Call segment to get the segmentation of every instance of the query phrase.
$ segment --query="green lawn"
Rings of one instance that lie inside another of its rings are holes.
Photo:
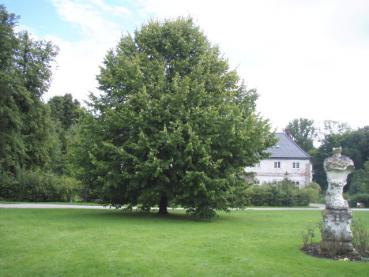
[[[221,218],[212,222],[198,222],[190,220],[184,215],[178,213],[167,218],[134,214],[127,214],[114,210],[84,210],[10,209],[0,209],[0,276],[195,276],[357,276],[369,276],[369,263],[334,261],[310,257],[300,251],[301,239],[300,233],[306,225],[318,222],[320,218],[320,211],[244,211],[219,214]],[[369,227],[369,212],[356,212],[353,217],[360,217]]]

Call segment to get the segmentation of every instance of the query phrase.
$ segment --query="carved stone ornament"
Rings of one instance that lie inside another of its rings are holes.
[[[354,170],[354,163],[349,157],[341,155],[342,148],[333,148],[333,155],[324,160],[324,168],[326,172],[327,176],[328,186],[326,194],[326,207],[329,208],[339,209],[342,208],[348,208],[347,202],[343,197],[343,188],[346,184],[347,180],[347,176]]]

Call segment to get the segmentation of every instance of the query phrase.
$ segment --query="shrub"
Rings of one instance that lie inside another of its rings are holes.
[[[349,193],[354,194],[369,193],[369,161],[366,161],[363,168],[355,170],[352,175],[351,177],[349,189]]]
[[[2,171],[0,171],[0,200],[12,199],[12,192],[13,176]]]
[[[349,201],[350,207],[356,207],[358,202],[364,204],[365,207],[369,207],[369,194],[357,194],[349,197]]]
[[[246,181],[245,184],[232,186],[228,192],[226,198],[231,208],[243,208],[246,206],[250,205],[250,195],[248,192],[247,188],[251,186],[251,184]]]
[[[296,195],[296,205],[299,206],[307,206],[310,204],[308,203],[315,202],[312,199],[311,195],[310,195],[309,191],[305,190],[300,190]]]
[[[301,192],[305,195],[307,196],[309,202],[312,203],[319,203],[321,198],[321,189],[320,185],[314,182],[313,182],[301,189]]]
[[[314,202],[319,201],[320,195],[320,186],[314,183],[300,190],[295,184],[288,180],[282,180],[284,181],[267,184],[259,185],[254,185],[247,189],[248,197],[250,205],[259,206],[307,206],[310,202]]]
[[[15,176],[4,173],[0,173],[0,198],[9,200],[24,201],[70,201],[78,195],[80,185],[78,181],[73,178],[64,176],[59,176],[52,173],[46,172],[25,170],[21,168],[17,168]]]
[[[188,209],[186,212],[190,215],[196,219],[200,220],[207,221],[213,220],[216,216],[216,214],[215,210],[207,206],[202,206],[204,207]]]
[[[55,178],[54,180],[53,176],[48,176],[43,173],[36,171],[29,171],[21,169],[18,169],[14,181],[13,185],[14,193],[14,200],[39,201],[50,201],[52,200],[57,201],[61,200],[56,189],[57,183],[59,180]]]
[[[248,189],[250,195],[249,200],[250,198],[250,205],[259,206],[267,206],[271,205],[272,199],[272,194],[271,189],[264,185],[258,186],[260,185],[255,185],[257,186],[253,186]]]
[[[79,199],[79,195],[81,190],[81,183],[77,180],[74,178],[67,176],[63,176],[59,178],[63,179],[62,180],[60,190],[61,195],[62,195],[64,200],[67,201],[71,202],[76,200]]]
[[[302,231],[301,234],[303,242],[303,246],[302,247],[303,249],[307,249],[311,246],[313,245],[313,240],[315,236],[315,232],[316,228],[315,226],[307,226],[306,230]]]
[[[367,227],[359,220],[356,219],[352,221],[353,245],[357,252],[363,257],[369,257],[369,233]]]

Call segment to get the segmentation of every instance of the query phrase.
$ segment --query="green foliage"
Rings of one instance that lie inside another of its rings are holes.
[[[304,118],[298,118],[300,119],[295,119],[290,122],[289,122],[284,131],[297,143],[295,144],[299,145],[304,151],[308,152],[312,151],[314,148],[313,142],[317,135],[317,131],[315,127],[314,126],[314,122],[315,121]]]
[[[352,242],[355,249],[362,257],[366,257],[369,258],[369,234],[367,226],[359,219],[354,219],[352,223],[352,228],[353,238]]]
[[[188,208],[186,212],[190,215],[196,219],[205,220],[209,220],[209,221],[215,218],[216,217],[216,213],[214,209],[212,207],[206,206],[202,206],[204,207],[196,208]]]
[[[259,117],[255,110],[256,93],[239,84],[239,78],[235,71],[230,70],[227,61],[222,57],[218,48],[212,46],[190,19],[180,19],[173,21],[158,22],[153,21],[136,31],[134,36],[123,36],[116,48],[108,53],[98,78],[102,92],[101,97],[92,99],[94,117],[86,120],[81,132],[81,148],[76,150],[81,156],[77,158],[78,164],[85,168],[78,173],[89,188],[98,188],[103,192],[101,196],[115,204],[145,205],[146,199],[160,203],[164,199],[181,205],[188,209],[203,210],[207,213],[213,209],[227,209],[230,205],[227,199],[227,193],[231,187],[243,182],[242,174],[246,166],[253,164],[266,156],[265,149],[275,143],[268,122]]]
[[[14,190],[13,188],[14,180],[13,176],[9,175],[7,172],[1,171],[0,172],[0,200],[6,200],[10,199],[14,197]]]
[[[22,90],[14,86],[13,77],[16,72],[14,55],[15,56],[18,43],[14,29],[16,25],[17,18],[14,14],[10,14],[6,11],[4,6],[0,5],[0,90],[0,170],[14,170],[18,162],[22,161],[25,155],[25,149],[24,142],[19,135],[20,135],[22,127],[22,110],[21,102],[25,107],[30,100],[28,95]]]
[[[303,241],[302,249],[306,249],[306,250],[313,245],[314,239],[316,236],[316,225],[308,225],[305,230],[301,232],[302,241]]]
[[[18,165],[30,169],[48,169],[52,164],[50,155],[54,150],[54,148],[58,142],[55,139],[56,133],[50,117],[50,112],[47,105],[38,100],[33,102],[31,109],[24,117],[25,121],[23,122],[22,135],[25,147],[25,155],[23,162]]]
[[[51,142],[49,112],[47,107],[41,101],[42,94],[48,89],[51,76],[51,66],[57,51],[57,49],[49,42],[32,40],[27,32],[15,32],[17,18],[14,14],[9,14],[3,6],[0,6],[0,60],[1,60],[0,71],[0,170],[13,173],[14,174],[16,167],[37,168],[46,166],[49,161],[48,153],[52,147]]]
[[[320,185],[314,182],[311,183],[302,189],[300,189],[302,194],[306,194],[308,199],[309,199],[309,203],[319,203],[322,195]]]
[[[368,161],[364,163],[364,167],[353,172],[351,180],[350,183],[349,194],[365,193],[369,194],[369,161]]]
[[[322,189],[326,189],[327,185],[326,176],[323,166],[324,159],[330,156],[334,147],[342,146],[342,154],[349,156],[354,162],[356,170],[364,169],[365,162],[369,160],[369,126],[353,131],[347,131],[343,133],[335,134],[326,136],[313,158],[314,176],[314,180],[322,186]],[[349,176],[348,183],[346,189],[350,189],[351,183],[351,179]]]
[[[0,44],[0,66],[2,70],[6,69],[10,67],[12,63],[12,57],[14,54],[14,50],[17,45],[17,41],[15,35],[14,29],[17,23],[18,17],[12,13],[8,13],[3,5],[0,5],[0,37],[1,35]]]
[[[284,181],[260,185],[254,185],[247,189],[247,192],[249,201],[249,205],[256,206],[286,206],[284,207],[293,206],[306,206],[312,202],[318,202],[320,193],[320,188],[317,184],[313,183],[309,185],[304,188],[300,189],[292,182],[288,180],[284,180]]]
[[[97,162],[100,157],[109,158],[101,153],[97,141],[101,140],[97,127],[97,123],[89,112],[81,117],[81,124],[73,126],[69,133],[69,148],[67,154],[67,159],[70,163],[68,167],[68,172],[77,179],[80,180],[83,185],[81,192],[82,199],[86,201],[91,201],[105,199],[103,191],[105,180],[104,176],[109,168]],[[119,200],[125,193],[115,193],[116,201],[111,201],[117,204],[124,202]]]
[[[232,186],[228,192],[227,196],[227,200],[230,205],[231,208],[237,208],[239,209],[244,208],[250,204],[250,196],[251,198],[248,188],[252,185],[246,178],[245,182]]]
[[[0,197],[7,200],[26,201],[71,201],[78,196],[80,189],[80,184],[77,180],[70,177],[56,175],[52,173],[46,172],[25,170],[20,168],[17,168],[15,176],[11,176],[3,172],[0,176]]]
[[[51,68],[58,51],[57,47],[50,42],[46,41],[37,41],[31,38],[28,32],[24,31],[17,34],[18,46],[14,57],[21,84],[30,94],[33,99],[40,99],[43,94],[48,90],[51,80]]]
[[[359,194],[351,195],[349,198],[349,203],[351,207],[356,207],[358,202],[364,204],[365,207],[369,207],[369,194],[367,193],[361,193],[363,194]]]
[[[78,100],[74,99],[71,94],[66,94],[63,96],[55,96],[48,100],[48,104],[51,110],[51,115],[54,120],[60,122],[63,130],[68,130],[72,125],[77,124],[83,111]]]
[[[73,100],[72,94],[66,94],[63,96],[54,96],[47,103],[50,108],[50,113],[55,131],[56,135],[56,145],[54,147],[54,152],[52,156],[52,171],[59,174],[63,174],[72,175],[73,173],[72,167],[74,167],[70,161],[71,152],[70,154],[71,143],[79,143],[74,138],[78,129],[79,122],[85,112],[85,110],[81,108],[80,104],[77,100]]]
[[[45,200],[70,200],[74,192],[75,180],[64,176],[57,176],[47,171],[52,171],[59,174],[67,173],[68,164],[66,160],[69,134],[69,130],[72,124],[76,123],[80,110],[79,102],[74,101],[70,95],[52,98],[47,105],[42,102],[41,97],[49,87],[51,78],[51,68],[58,49],[49,42],[33,40],[27,32],[15,32],[17,17],[7,12],[4,7],[0,5],[0,33],[1,37],[0,57],[1,61],[0,74],[0,168],[2,181],[1,186],[0,197],[7,199],[38,201]]]

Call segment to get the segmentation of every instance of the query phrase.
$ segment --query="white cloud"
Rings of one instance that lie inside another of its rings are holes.
[[[160,17],[193,16],[200,26],[214,43],[218,43],[232,65],[237,68],[249,87],[256,87],[260,96],[257,109],[273,122],[274,126],[281,129],[292,119],[298,117],[312,118],[318,121],[332,119],[349,122],[355,127],[368,124],[369,111],[366,107],[366,94],[369,90],[367,78],[369,59],[369,21],[367,17],[369,6],[369,1],[272,1],[192,1],[147,0],[141,2],[144,11]]]
[[[87,96],[90,92],[97,93],[97,85],[96,76],[99,72],[99,68],[108,49],[115,47],[121,35],[121,27],[116,23],[106,18],[103,12],[112,12],[114,9],[114,14],[122,16],[128,15],[129,11],[120,6],[110,6],[99,0],[84,2],[73,0],[53,0],[52,2],[57,10],[62,19],[75,25],[82,33],[81,40],[69,41],[54,35],[47,36],[44,38],[54,42],[61,49],[57,58],[57,65],[50,90],[46,95],[46,98],[56,95],[62,95],[66,93],[72,93],[72,95],[81,101],[87,100]]]
[[[116,15],[131,22],[137,22],[136,13],[146,20],[153,17],[162,19],[191,15],[212,42],[218,44],[225,56],[229,58],[232,67],[236,67],[250,88],[257,88],[260,95],[258,109],[265,117],[270,118],[276,128],[283,128],[292,118],[305,117],[320,121],[327,119],[346,121],[354,127],[368,125],[369,112],[366,99],[369,88],[367,77],[369,62],[369,21],[367,17],[369,10],[369,1],[349,1],[329,0],[325,1],[309,0],[304,1],[274,0],[243,1],[229,0],[225,1],[195,0],[180,1],[166,0],[142,0],[134,2],[140,10],[133,11],[125,5],[113,6],[102,0],[83,1],[69,0],[52,0],[63,19],[77,26],[84,32],[83,40],[71,42],[55,39],[61,50],[58,60],[59,68],[49,95],[71,92],[80,99],[87,99],[86,95],[96,87],[95,75],[107,49],[115,46],[122,31],[121,26],[110,17],[104,16],[104,12]]]
[[[64,20],[78,25],[86,36],[94,40],[101,41],[105,41],[106,38],[119,34],[119,28],[117,24],[113,22],[106,19],[102,14],[102,10],[108,10],[109,12],[114,9],[114,7],[108,8],[109,6],[102,1],[95,0],[85,3],[79,1],[73,0],[52,0],[57,10],[60,15]]]
[[[122,16],[131,14],[131,13],[128,9],[123,6],[110,5],[108,4],[103,0],[91,0],[92,3],[105,11],[110,13],[114,15]]]

